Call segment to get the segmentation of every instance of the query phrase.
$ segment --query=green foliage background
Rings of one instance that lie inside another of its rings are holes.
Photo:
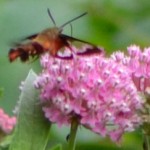
[[[73,0],[10,0],[0,0],[0,87],[4,89],[3,95],[0,101],[0,106],[4,108],[10,115],[15,106],[19,96],[19,86],[21,81],[24,80],[28,73],[29,69],[33,68],[37,73],[40,71],[39,62],[21,64],[20,60],[10,64],[7,56],[13,42],[17,42],[21,38],[31,34],[36,33],[44,29],[53,25],[47,14],[47,8],[50,8],[58,26],[78,15],[86,11],[88,12],[88,15],[78,20],[73,23],[73,36],[102,46],[109,53],[116,50],[125,50],[128,45],[135,44],[139,45],[142,47],[148,47],[150,44],[150,0]],[[122,142],[121,147],[119,147],[112,143],[107,139],[103,139],[81,128],[78,133],[78,140],[77,149],[87,150],[92,149],[96,150],[99,149],[111,149],[115,150],[119,149],[124,150],[142,150],[142,136],[140,132],[137,132],[125,135]],[[66,142],[65,137],[69,131],[65,127],[57,132],[57,127],[53,127],[53,136],[57,139],[51,143],[58,141]],[[70,29],[67,25],[63,33],[70,35]]]

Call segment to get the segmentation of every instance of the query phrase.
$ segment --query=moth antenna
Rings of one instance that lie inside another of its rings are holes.
[[[65,26],[78,19],[87,14],[87,12],[84,13],[70,20],[63,24],[60,28],[61,29]]]
[[[56,24],[54,18],[53,18],[49,8],[48,7],[47,11],[50,18],[55,26],[56,26]]]
[[[71,38],[73,34],[73,28],[71,22],[70,24],[71,34]]]
[[[73,30],[71,22],[69,25],[70,25],[71,33],[71,38],[73,34]],[[72,47],[72,43],[71,41],[71,45]]]

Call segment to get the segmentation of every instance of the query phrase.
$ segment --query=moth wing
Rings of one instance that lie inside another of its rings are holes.
[[[26,40],[32,40],[37,37],[38,34],[34,34],[30,35],[19,40],[17,41],[19,42],[11,42],[10,45],[14,47],[18,47],[23,45],[23,44],[27,42]]]
[[[37,37],[38,34],[36,33],[37,34],[33,34],[25,37],[21,39],[21,41],[28,40],[32,40]]]
[[[98,47],[95,45],[89,42],[82,40],[69,36],[68,35],[60,34],[60,38],[64,39],[65,40],[72,41],[76,41],[87,44],[88,46],[85,47],[83,51],[79,52],[81,51],[76,52],[77,55],[88,55],[97,53],[101,53],[104,52],[104,49],[100,47]]]
[[[69,35],[60,34],[59,37],[63,39],[65,39],[69,41],[77,41],[83,43],[89,44],[90,45],[95,46],[95,45],[89,42],[75,38],[76,37],[67,36]]]

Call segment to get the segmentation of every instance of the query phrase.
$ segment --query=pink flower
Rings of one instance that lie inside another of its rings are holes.
[[[127,50],[128,54],[126,56],[123,52],[119,52],[112,54],[112,58],[117,62],[119,62],[125,65],[130,71],[130,76],[131,76],[134,83],[139,91],[144,92],[146,92],[147,88],[149,88],[150,86],[150,53],[150,48],[146,48],[143,50],[141,50],[139,46],[133,45],[127,48]],[[119,59],[117,58],[121,56],[123,56]]]
[[[118,59],[119,63],[115,60],[111,58],[107,58],[99,54],[94,55],[80,56],[74,55],[74,58],[72,60],[68,60],[58,59],[53,57],[48,54],[43,55],[41,59],[41,64],[43,67],[43,71],[38,77],[35,83],[35,87],[41,89],[40,97],[43,104],[43,110],[47,118],[52,122],[56,123],[60,126],[66,124],[70,124],[72,118],[76,116],[79,120],[80,124],[103,136],[110,136],[112,140],[116,141],[120,140],[123,133],[127,131],[133,131],[140,123],[140,118],[137,113],[138,110],[142,108],[142,103],[138,94],[135,86],[129,74],[131,74],[131,70],[126,67],[123,63],[120,63],[123,56],[121,52],[119,57],[117,58],[114,54],[114,58]]]
[[[16,117],[10,117],[6,114],[5,113],[3,110],[3,109],[0,108],[0,128],[2,131],[3,132],[6,134],[9,134],[13,129],[16,124]]]

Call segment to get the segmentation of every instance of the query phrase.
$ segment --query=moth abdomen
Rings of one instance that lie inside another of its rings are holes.
[[[21,45],[18,47],[10,49],[9,55],[9,59],[11,63],[12,62],[18,58],[20,58],[20,60],[24,62],[28,60],[29,60],[29,56],[33,57],[41,55],[43,52],[43,47],[41,45],[36,42],[32,42],[24,45]]]

